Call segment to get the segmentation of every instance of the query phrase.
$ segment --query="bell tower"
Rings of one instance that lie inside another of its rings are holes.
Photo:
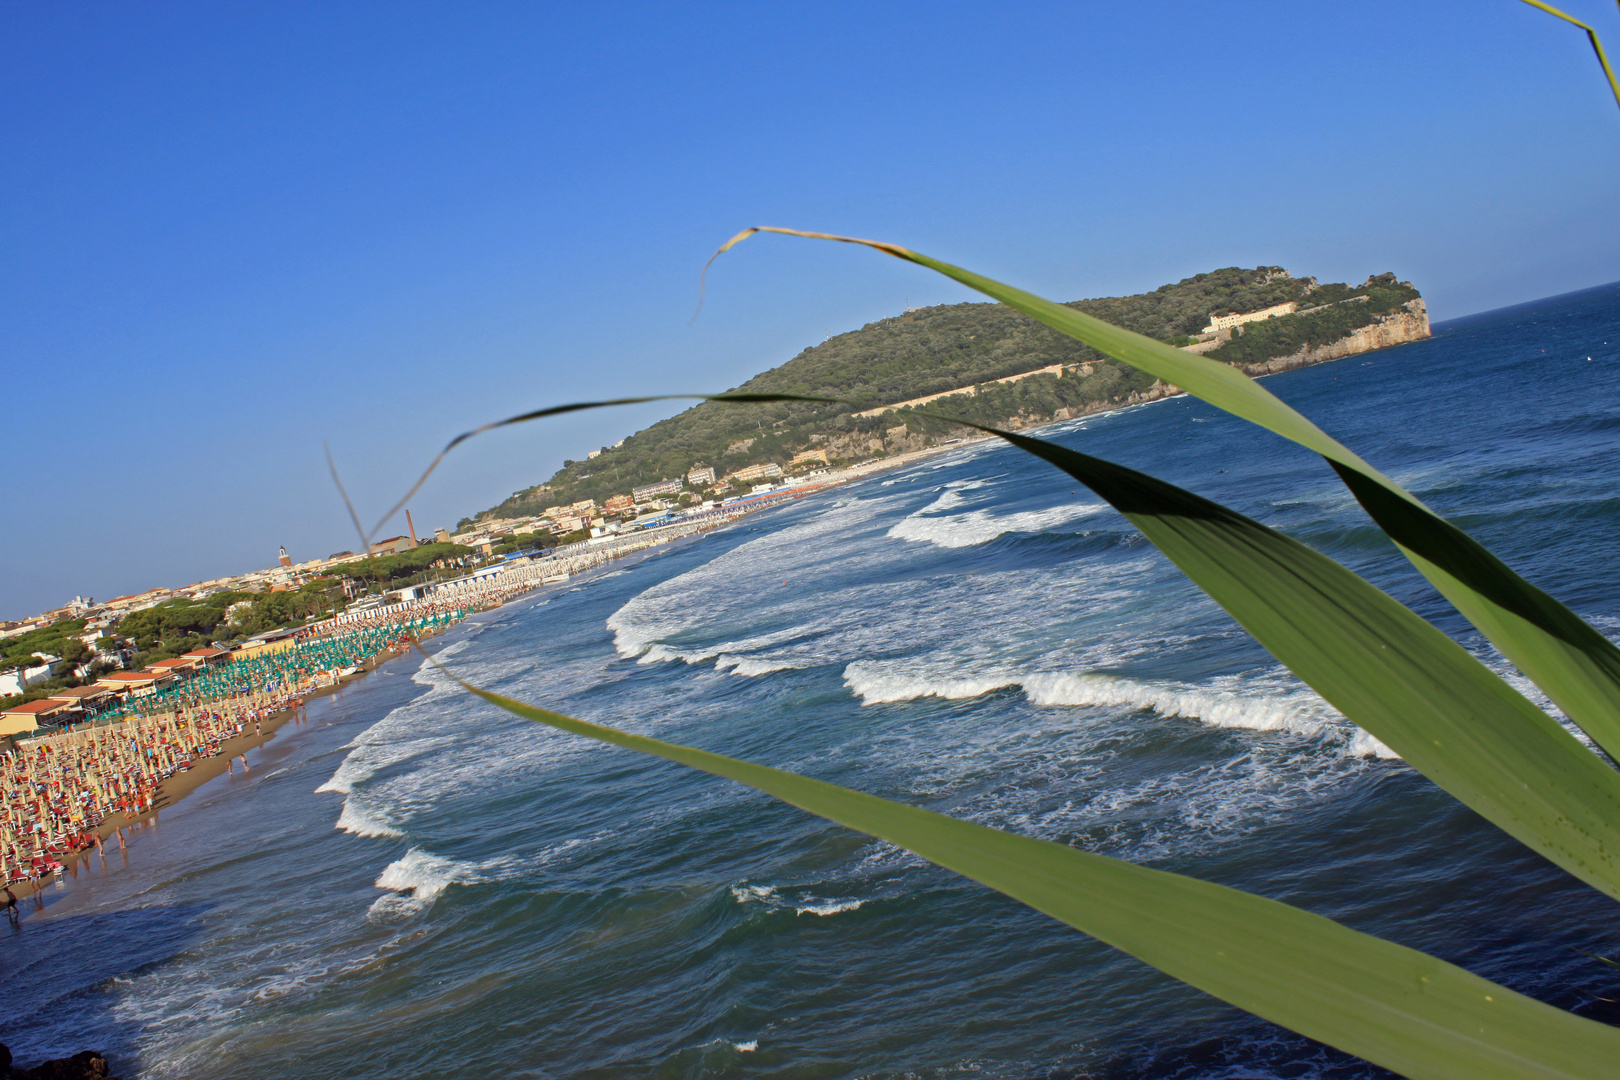
[[[289,567],[291,564],[291,560],[286,551],[285,546],[281,546],[279,554],[279,565],[283,567]]]

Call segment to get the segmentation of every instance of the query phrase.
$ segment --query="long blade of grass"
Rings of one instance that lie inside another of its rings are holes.
[[[993,434],[1058,466],[1108,500],[1303,681],[1455,797],[1534,850],[1613,897],[1620,898],[1620,776],[1489,669],[1428,623],[1336,562],[1234,511],[1147,476],[1048,442],[926,411],[932,417]],[[502,423],[516,422],[622,402],[592,402],[534,410]],[[773,400],[775,395],[752,395],[746,400]]]
[[[672,761],[744,784],[813,814],[896,845],[1013,898],[1239,1008],[1416,1079],[1609,1078],[1620,1055],[1620,1031],[1564,1012],[1420,952],[1352,929],[1295,907],[1230,888],[989,828],[795,774],[565,716],[457,681],[470,692],[518,716],[568,732]]]
[[[1620,774],[1442,632],[1351,571],[1307,546],[1234,511],[1145,474],[1043,440],[971,424],[1057,466],[1116,508],[1283,664],[1353,721],[1389,746],[1431,780],[1529,847],[1613,897],[1620,896]]]
[[[1556,599],[1525,580],[1471,537],[1424,506],[1419,500],[1234,367],[1184,351],[1102,321],[1068,307],[890,243],[773,227],[758,227],[742,231],[721,247],[709,261],[758,231],[862,245],[933,270],[997,300],[1077,340],[1318,453],[1328,460],[1361,504],[1424,576],[1526,676],[1611,756],[1620,759],[1620,650]]]

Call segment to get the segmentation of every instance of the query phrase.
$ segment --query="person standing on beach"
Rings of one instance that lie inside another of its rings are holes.
[[[6,896],[5,907],[8,920],[14,926],[19,925],[19,917],[17,909],[18,905],[17,899],[11,888],[7,886],[4,891]]]

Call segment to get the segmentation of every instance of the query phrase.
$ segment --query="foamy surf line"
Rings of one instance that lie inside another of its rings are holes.
[[[1319,736],[1342,729],[1343,718],[1317,696],[1304,691],[1286,695],[1242,695],[1205,688],[1145,683],[1116,676],[1094,673],[1079,674],[994,672],[967,678],[940,678],[924,672],[907,671],[879,662],[856,661],[845,667],[844,684],[867,705],[910,701],[930,697],[952,700],[970,699],[1000,689],[1020,688],[1031,705],[1051,707],[1118,707],[1132,710],[1147,709],[1164,716],[1191,719],[1218,727]],[[1398,758],[1394,751],[1366,732],[1354,727],[1347,749],[1352,755]]]
[[[887,536],[894,539],[929,543],[941,548],[952,549],[978,546],[1008,534],[1036,534],[1052,530],[1109,509],[1104,503],[1068,504],[1041,510],[998,515],[983,507],[954,513],[965,503],[961,492],[974,490],[985,485],[984,480],[946,485],[946,489],[934,502],[902,519],[888,530]]]
[[[867,901],[863,899],[829,900],[821,901],[811,896],[798,903],[777,897],[777,886],[743,885],[730,886],[729,892],[737,904],[760,902],[773,909],[782,910],[788,903],[793,903],[796,916],[811,915],[825,917],[856,910]]]
[[[796,906],[795,913],[802,916],[807,914],[825,917],[858,909],[864,904],[865,900],[846,900],[842,901],[832,901]]]
[[[411,847],[404,856],[388,864],[374,881],[374,887],[386,892],[368,908],[372,915],[394,916],[414,914],[424,910],[451,885],[470,885],[502,880],[511,876],[515,866],[509,858],[502,857],[478,863],[460,861],[435,855],[421,848]]]
[[[360,837],[387,838],[399,837],[403,835],[380,811],[375,813],[357,802],[357,797],[351,793],[346,798],[334,827]]]

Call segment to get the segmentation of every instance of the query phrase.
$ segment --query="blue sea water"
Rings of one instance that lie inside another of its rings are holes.
[[[211,781],[111,855],[51,888],[17,930],[0,933],[0,1036],[24,1062],[99,1047],[126,1078],[443,1077],[1117,1078],[1362,1077],[1388,1074],[1225,1006],[994,892],[729,783],[537,727],[487,706],[405,658],[311,709],[250,758],[252,771]],[[438,640],[442,658],[467,680],[572,714],[790,769],[995,826],[1250,889],[1434,953],[1557,1005],[1619,1022],[1620,974],[1580,955],[1620,951],[1614,906],[1462,808],[1292,678],[1113,512],[1051,467],[1000,443],[980,443],[842,488],[493,612]],[[1265,384],[1613,636],[1620,628],[1620,284],[1441,325],[1431,340],[1268,379]],[[1337,557],[1437,623],[1550,709],[1406,564],[1317,457],[1187,397],[1050,427],[1043,434],[1223,501]]]

